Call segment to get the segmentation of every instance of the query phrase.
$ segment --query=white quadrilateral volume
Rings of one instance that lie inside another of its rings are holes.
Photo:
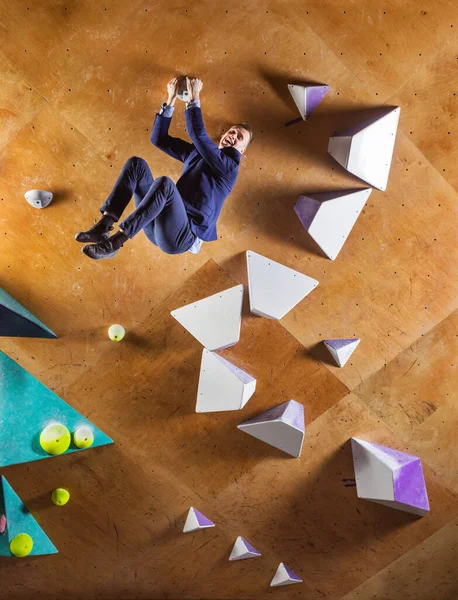
[[[261,556],[261,553],[259,552],[250,544],[239,535],[236,540],[230,556],[228,561],[234,561],[247,559],[256,557]]]
[[[384,191],[387,185],[400,112],[400,107],[388,109],[382,116],[376,116],[344,131],[338,133],[330,138],[327,152],[340,164],[351,173],[378,189]]]
[[[303,120],[307,120],[329,90],[329,86],[325,85],[312,85],[314,84],[302,85],[288,84],[288,88],[295,103],[300,113]]]
[[[320,283],[314,279],[252,251],[246,251],[247,261],[250,309],[255,314],[276,320],[280,320]]]
[[[204,348],[202,357],[196,407],[196,412],[213,412],[239,410],[244,407],[255,391],[256,385],[256,380],[245,372],[217,354],[211,352]]]
[[[239,429],[260,440],[283,451],[292,456],[296,457],[300,457],[305,432],[304,415],[303,405],[293,400],[291,400],[259,414],[239,425]]]
[[[270,585],[272,587],[276,587],[294,584],[302,583],[302,579],[299,577],[290,569],[283,563],[280,563]]]
[[[215,524],[192,506],[189,510],[184,527],[183,532],[186,533],[208,528],[216,526]]]
[[[206,348],[211,351],[223,349],[236,344],[239,340],[243,299],[243,285],[238,285],[193,303],[174,310],[170,314],[185,328]]]
[[[377,444],[369,442],[353,437],[351,441],[356,483],[358,497],[403,511],[422,516],[429,512],[429,502],[420,458]]]
[[[300,196],[295,205],[295,211],[304,227],[321,249],[331,260],[335,259],[342,248],[372,191],[371,187],[365,189],[315,193],[304,196]]]
[[[343,367],[347,361],[356,349],[361,340],[358,338],[347,338],[349,339],[333,340],[324,340],[324,344],[329,351],[332,357],[336,362],[338,367]]]
[[[343,367],[346,363],[360,342],[360,338],[351,338],[347,339],[334,339],[324,340],[324,344],[332,356],[339,367]]]

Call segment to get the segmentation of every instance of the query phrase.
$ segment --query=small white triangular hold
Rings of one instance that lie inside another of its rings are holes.
[[[239,425],[238,428],[252,436],[295,457],[300,457],[305,432],[304,415],[303,405],[293,400],[291,400],[259,414]]]
[[[332,356],[339,367],[343,367],[346,363],[360,342],[360,339],[356,338],[351,338],[349,339],[334,339],[324,340],[324,344]]]
[[[283,563],[280,563],[270,585],[272,587],[276,587],[294,584],[298,583],[302,583],[302,579],[299,577],[290,569]]]
[[[247,261],[250,309],[255,314],[276,320],[280,320],[320,283],[314,279],[281,264],[252,251],[246,251]]]
[[[400,107],[389,109],[382,114],[362,122],[351,128],[336,134],[329,139],[328,153],[342,166],[350,172],[381,191],[386,190],[400,113]]]
[[[429,502],[420,458],[381,445],[356,438],[352,438],[351,442],[357,490],[358,497],[403,511],[422,516],[429,512]]]
[[[189,510],[184,527],[183,532],[186,533],[208,528],[216,526],[215,524],[192,506]]]
[[[198,301],[172,311],[171,315],[184,327],[206,348],[211,351],[223,349],[236,344],[239,340],[243,299],[243,285],[238,285]]]
[[[305,196],[300,196],[295,205],[295,211],[304,227],[325,254],[332,260],[336,258],[343,246],[362,210],[372,190],[371,188],[357,190],[347,190],[309,194]]]
[[[204,348],[202,357],[196,407],[196,412],[213,412],[239,410],[244,407],[255,391],[256,385],[256,380],[245,372],[217,354],[211,352]]]
[[[236,540],[230,556],[228,561],[234,561],[247,559],[256,557],[261,556],[261,553],[259,552],[250,544],[239,535]]]
[[[288,84],[288,88],[301,115],[303,120],[307,120],[329,90],[329,86],[325,85],[315,85],[311,84],[303,85]]]

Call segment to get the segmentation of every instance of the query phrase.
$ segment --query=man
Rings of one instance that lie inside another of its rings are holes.
[[[80,242],[94,242],[81,250],[94,260],[114,257],[120,248],[130,239],[143,229],[149,240],[167,254],[179,254],[189,251],[197,253],[203,241],[213,241],[217,239],[216,223],[225,200],[235,185],[241,158],[252,138],[251,128],[245,123],[232,126],[221,138],[217,146],[206,133],[200,107],[200,92],[203,85],[201,80],[186,78],[189,100],[185,111],[187,131],[192,143],[170,136],[168,132],[178,92],[178,77],[168,83],[168,99],[156,116],[151,138],[152,143],[169,155],[184,163],[182,174],[176,184],[169,177],[159,177],[154,180],[146,161],[135,156],[128,159],[110,195],[101,208],[102,217],[93,227],[76,235],[76,240]],[[119,230],[110,237],[110,233],[130,201],[133,194],[137,208],[119,225]]]

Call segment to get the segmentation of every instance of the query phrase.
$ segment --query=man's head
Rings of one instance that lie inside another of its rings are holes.
[[[240,153],[244,153],[252,139],[253,135],[251,128],[247,123],[240,123],[234,125],[222,135],[218,147],[221,149],[225,147],[231,146],[238,150]]]

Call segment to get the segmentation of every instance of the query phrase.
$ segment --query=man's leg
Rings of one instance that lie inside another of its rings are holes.
[[[97,259],[106,258],[114,256],[122,245],[130,238],[134,237],[140,230],[146,228],[145,233],[152,232],[154,237],[153,241],[160,249],[169,254],[179,254],[187,251],[194,241],[195,236],[191,229],[189,219],[182,199],[173,181],[166,177],[159,177],[154,182],[133,213],[119,225],[120,231],[106,241],[90,246],[85,246],[82,251],[92,258]]]
[[[144,197],[153,183],[153,177],[148,165],[144,160],[138,157],[131,157],[126,162],[116,182],[112,191],[105,202],[100,209],[102,216],[99,222],[85,232],[81,232],[76,235],[76,240],[82,242],[99,242],[108,239],[109,235],[109,231],[113,229],[113,223],[119,220],[120,217],[134,195],[136,200]]]

